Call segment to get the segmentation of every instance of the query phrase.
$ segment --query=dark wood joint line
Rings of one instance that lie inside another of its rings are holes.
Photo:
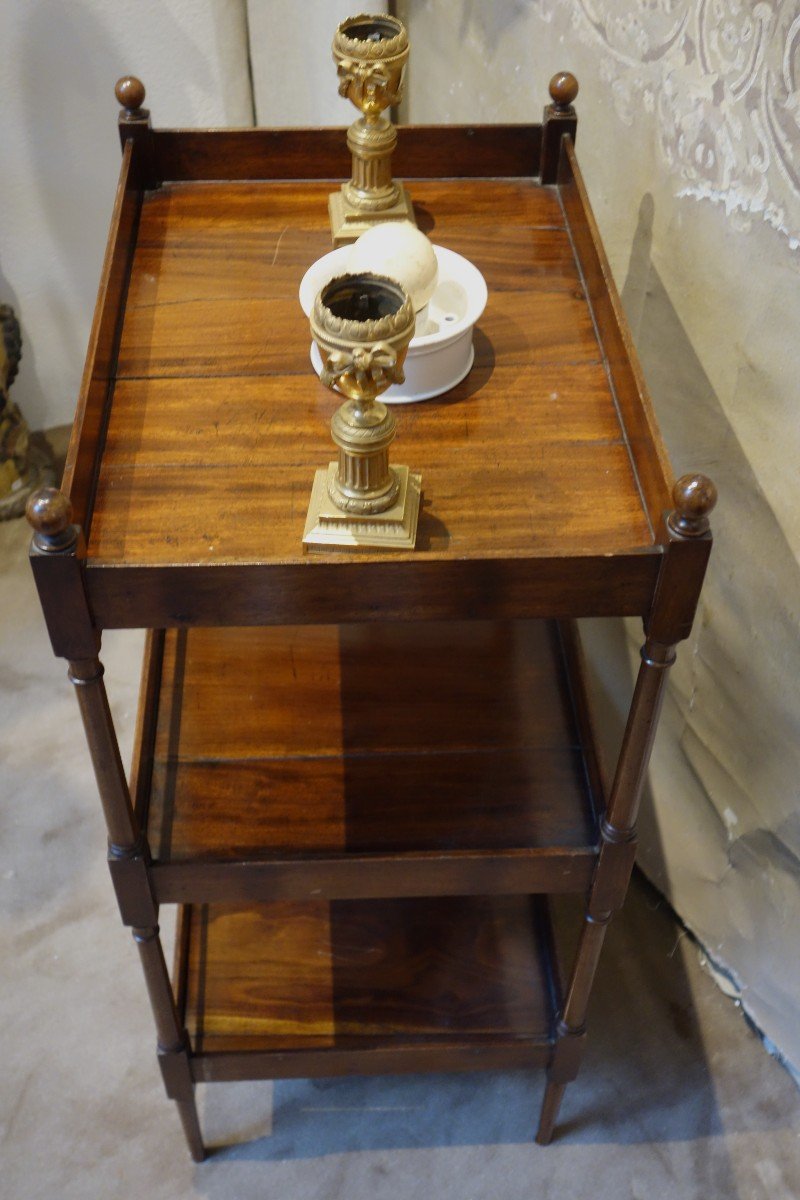
[[[677,655],[674,644],[664,644],[649,638],[640,649],[640,657],[643,664],[647,667],[659,671],[666,671],[675,663]]]
[[[559,72],[550,80],[549,89],[552,102],[544,108],[542,127],[542,140],[540,160],[540,180],[543,185],[556,183],[561,152],[562,139],[567,135],[575,142],[577,127],[577,115],[572,105],[579,91],[578,81],[570,72]]]
[[[168,1098],[175,1100],[189,1099],[193,1096],[194,1082],[191,1066],[188,1038],[185,1034],[180,1042],[173,1046],[163,1046],[159,1043],[157,1047],[157,1056]]]
[[[39,530],[35,528],[31,545],[31,554],[44,556],[59,555],[78,555],[83,548],[83,537],[81,527],[75,524],[71,524],[50,534],[45,530]],[[67,500],[59,492],[60,499]],[[56,489],[42,489],[43,491]]]
[[[573,1027],[566,1025],[562,1020],[557,1023],[557,1038],[552,1059],[548,1069],[548,1079],[555,1084],[565,1084],[571,1082],[578,1076],[586,1042],[586,1029],[585,1024]]]
[[[572,1027],[567,1024],[563,1019],[559,1019],[556,1026],[556,1033],[558,1038],[580,1038],[585,1036],[587,1029],[585,1022],[579,1025]]]
[[[612,914],[623,906],[636,856],[637,844],[634,829],[633,836],[625,840],[615,842],[603,841],[588,906],[587,920],[594,924],[607,924]]]
[[[134,842],[126,845],[115,844],[109,840],[108,849],[108,855],[109,861],[129,861],[140,858],[144,859],[149,866],[149,850],[144,833],[140,831]]]
[[[149,849],[144,835],[140,834],[134,843],[128,846],[119,846],[109,843],[108,856],[108,865],[123,924],[129,927],[156,927],[158,920],[158,905],[151,882]]]
[[[132,935],[138,946],[146,946],[158,942],[160,934],[160,927],[155,923],[154,925],[145,927],[137,927],[132,929]]]
[[[76,687],[89,687],[100,682],[104,677],[104,667],[101,661],[95,657],[83,660],[69,661],[67,676],[69,681]]]
[[[602,841],[614,845],[636,842],[636,826],[618,828],[611,824],[604,815],[600,823],[600,833]]]

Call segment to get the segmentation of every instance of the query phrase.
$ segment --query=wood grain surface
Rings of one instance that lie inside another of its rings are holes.
[[[157,173],[160,180],[239,180],[295,178],[333,179],[349,177],[350,165],[345,128],[298,128],[258,129],[226,130],[222,140],[218,131],[196,130],[154,130],[153,135]],[[393,157],[394,174],[399,177],[410,175],[423,178],[486,176],[532,176],[538,172],[541,126],[526,124],[466,126],[399,126],[398,145]]]
[[[423,1048],[444,1041],[549,1041],[551,1020],[542,957],[528,897],[454,897],[356,902],[281,903],[244,909],[224,906],[191,908],[185,1009],[187,1026],[196,1054],[343,1048],[368,1038],[370,1046],[390,1042]]]
[[[328,247],[325,183],[251,183],[174,185],[148,196],[143,208],[119,355],[119,367],[89,544],[89,562],[100,564],[251,562],[303,562],[301,538],[314,470],[332,458],[327,425],[337,401],[319,385],[308,363],[309,333],[295,293],[305,268]],[[556,192],[522,180],[472,180],[460,183],[418,181],[414,194],[433,238],[473,259],[488,277],[491,298],[475,336],[476,365],[468,378],[443,399],[398,410],[399,432],[393,459],[423,472],[424,501],[417,549],[476,559],[490,554],[605,553],[653,544]]]
[[[652,404],[630,330],[606,255],[571,138],[563,141],[559,172],[559,190],[568,227],[581,262],[587,295],[605,352],[607,369],[612,383],[652,527],[657,531],[663,515],[671,508],[672,469],[655,417]]]
[[[166,636],[156,756],[182,760],[342,753],[397,753],[412,749],[434,751],[521,746],[577,746],[564,671],[551,625],[541,622],[499,623],[465,621],[378,625],[280,627],[257,629],[190,630]],[[179,720],[179,736],[172,732]]]
[[[387,625],[171,631],[166,635],[153,743],[153,773],[148,828],[151,849],[159,862],[258,860],[289,854],[414,852],[517,849],[593,853],[596,833],[592,804],[585,787],[583,751],[575,725],[557,632],[549,622],[439,622]]]
[[[71,499],[74,521],[84,529],[88,528],[101,455],[102,442],[116,370],[118,347],[125,304],[125,294],[131,270],[143,194],[136,182],[136,149],[131,142],[124,149],[83,373],[63,475],[62,490]]]
[[[96,626],[103,629],[313,623],[374,622],[398,620],[497,619],[603,616],[646,616],[650,610],[662,557],[660,547],[612,554],[596,553],[564,558],[555,552],[510,558],[497,551],[479,560],[451,557],[447,550],[379,558],[350,556],[310,556],[298,563],[228,563],[219,561],[152,565],[123,565],[90,561],[84,574],[88,599]]]
[[[579,1068],[589,993],[608,919],[622,901],[634,855],[634,823],[671,641],[687,635],[705,562],[693,509],[670,527],[661,521],[670,472],[574,155],[566,139],[557,189],[523,178],[470,179],[476,173],[530,176],[540,159],[539,127],[407,131],[395,166],[409,177],[420,227],[478,264],[489,283],[489,303],[475,333],[475,367],[444,399],[399,410],[396,461],[422,472],[424,496],[416,553],[304,556],[300,542],[313,472],[332,456],[327,427],[337,402],[319,385],[308,364],[309,333],[295,295],[304,269],[328,247],[327,182],[285,182],[311,165],[314,180],[345,171],[341,131],[155,132],[143,121],[125,156],[66,479],[89,542],[76,535],[70,588],[60,587],[54,559],[48,596],[70,626],[76,597],[91,646],[72,662],[112,841],[111,866],[123,919],[135,929],[154,1012],[167,1094],[177,1098],[195,1157],[203,1156],[192,1081],[547,1064],[548,1081],[539,1140],[548,1141],[563,1088]],[[515,617],[638,614],[646,617],[649,637],[605,820],[579,645],[553,622]],[[103,625],[149,625],[131,793],[149,844],[137,839],[93,642]],[[572,891],[587,896],[586,918],[563,1006],[543,894]],[[169,983],[155,920],[164,901],[183,907],[174,987]],[[208,182],[169,184],[141,199],[144,179],[173,178]],[[681,581],[678,554],[694,569]]]

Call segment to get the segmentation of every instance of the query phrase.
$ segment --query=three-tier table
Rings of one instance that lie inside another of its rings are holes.
[[[398,455],[423,477],[423,503],[415,551],[305,554],[301,542],[313,473],[330,458],[327,424],[338,401],[315,379],[297,288],[307,266],[330,248],[327,195],[349,168],[342,130],[153,130],[139,83],[120,87],[122,166],[87,362],[62,488],[34,497],[32,563],[55,653],[70,661],[109,833],[109,864],[123,920],[138,943],[157,1031],[159,1061],[195,1158],[205,1154],[194,1097],[195,1082],[294,1076],[543,1066],[548,1074],[537,1140],[549,1141],[565,1085],[577,1075],[592,981],[608,921],[623,901],[634,857],[636,812],[668,668],[690,630],[708,555],[713,486],[700,475],[673,482],[576,161],[571,87],[556,83],[542,125],[401,128],[395,163],[429,237],[473,260],[487,279],[490,301],[475,333],[475,364],[467,379],[441,399],[398,409]],[[636,615],[644,621],[642,659],[618,763],[606,791],[598,767],[575,618]],[[148,629],[134,763],[128,776],[121,762],[98,657],[102,629]],[[577,952],[562,972],[546,899],[570,891],[587,897]],[[180,905],[176,963],[170,976],[158,933],[159,905]]]

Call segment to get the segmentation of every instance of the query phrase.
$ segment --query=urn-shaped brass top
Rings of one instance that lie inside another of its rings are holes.
[[[396,433],[396,420],[388,406],[376,398],[393,383],[404,381],[402,365],[415,327],[415,314],[410,297],[395,279],[369,272],[357,272],[336,277],[318,293],[310,317],[311,332],[322,358],[321,382],[346,398],[331,419],[331,436],[338,449],[338,461],[316,475],[303,542],[311,546],[414,548],[419,507],[419,478],[406,467],[390,467],[388,451]]]
[[[350,100],[369,119],[374,119],[386,108],[399,102],[402,95],[403,72],[410,52],[406,28],[395,16],[360,14],[343,21],[336,30],[332,48],[339,77],[339,93]]]
[[[315,300],[310,322],[312,336],[320,349],[323,365],[321,380],[328,387],[357,402],[370,401],[383,392],[392,384],[404,381],[402,366],[415,326],[415,315],[410,298],[400,284],[388,277],[363,272],[338,276],[322,289]]]

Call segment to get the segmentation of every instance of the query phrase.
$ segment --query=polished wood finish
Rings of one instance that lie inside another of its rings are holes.
[[[457,619],[467,615],[476,619],[512,619],[524,617],[639,616],[650,610],[662,555],[635,551],[629,554],[580,556],[568,561],[556,555],[510,560],[488,556],[477,569],[473,562],[455,560],[443,553],[363,561],[310,555],[301,568],[277,563],[268,567],[267,579],[262,564],[237,564],[88,567],[85,573],[86,590],[97,625],[108,628],[235,624],[257,625],[278,623]]]
[[[685,538],[700,537],[710,531],[710,515],[717,503],[717,490],[712,481],[702,474],[688,474],[680,477],[674,485],[672,495],[674,508],[667,521],[671,531]]]
[[[598,334],[603,346],[606,365],[644,502],[653,530],[657,530],[664,512],[670,508],[672,474],[630,330],[602,243],[571,139],[565,138],[559,162],[558,189],[566,221],[581,268],[584,287]]]
[[[453,894],[469,891],[585,891],[596,857],[598,799],[585,787],[590,749],[575,723],[566,672],[557,629],[548,623],[415,623],[396,625],[203,630],[167,635],[162,660],[146,668],[140,725],[151,731],[144,756],[152,783],[147,823],[158,900],[302,898],[316,894],[350,897]],[[154,698],[149,681],[160,677],[160,694]]]
[[[170,625],[176,618],[213,623],[222,610],[232,622],[292,620],[290,608],[321,621],[363,616],[348,605],[365,591],[357,576],[390,556],[375,553],[356,563],[348,555],[326,555],[324,579],[307,575],[312,566],[300,549],[307,488],[319,459],[333,401],[307,370],[308,329],[295,300],[297,282],[308,261],[326,247],[325,186],[292,184],[203,185],[165,189],[149,197],[143,210],[90,545],[87,585],[101,624]],[[556,196],[530,182],[420,183],[422,202],[437,216],[433,233],[483,266],[494,293],[476,342],[477,366],[445,401],[398,412],[405,456],[425,472],[427,483],[416,552],[391,558],[390,571],[403,577],[402,558],[414,567],[376,602],[376,616],[391,616],[385,603],[397,599],[396,613],[426,597],[420,616],[450,616],[449,601],[476,592],[479,616],[542,614],[533,592],[541,584],[548,606],[555,590],[565,605],[559,614],[646,611],[657,567],[641,551],[657,552],[641,498]],[[270,608],[264,608],[264,579],[242,566],[234,588],[205,564],[249,562],[271,566]],[[492,240],[470,226],[470,206],[491,210],[504,239]],[[421,550],[437,556],[438,598],[420,585]],[[137,588],[139,564],[166,568],[150,575],[152,586]],[[570,580],[569,543],[583,560]],[[464,560],[481,558],[481,571],[471,574]],[[345,563],[340,600],[335,563]],[[609,551],[623,552],[614,564],[605,557]],[[192,581],[173,569],[183,563]]]
[[[141,832],[135,817],[111,715],[104,683],[104,668],[97,658],[69,663],[69,678],[74,685],[94,766],[100,797],[103,807],[110,844],[122,852],[135,850],[141,846]]]
[[[71,437],[67,452],[62,489],[71,500],[77,524],[88,530],[94,491],[116,368],[116,357],[142,197],[136,173],[134,142],[125,145],[86,359]]]
[[[554,184],[557,180],[563,140],[568,136],[574,143],[577,127],[577,116],[572,105],[578,94],[579,86],[576,77],[568,72],[558,72],[550,79],[549,90],[552,103],[544,108],[542,128],[542,140],[540,160],[540,180],[542,184]]]
[[[574,102],[579,92],[579,85],[575,76],[571,72],[562,71],[555,74],[551,79],[548,88],[554,107],[558,110],[568,109]]]
[[[99,649],[100,635],[90,612],[85,591],[85,570],[86,545],[81,529],[72,522],[73,510],[69,498],[54,488],[40,488],[29,497],[26,507],[26,516],[33,530],[30,558],[33,573],[54,653],[65,658],[94,659]]]
[[[194,1095],[194,1082],[190,1066],[188,1037],[177,1010],[161,945],[158,926],[133,929],[133,934],[139,953],[157,1032],[158,1059],[168,1096],[176,1101],[180,1118],[192,1158],[199,1163],[205,1159],[205,1150]]]
[[[613,781],[600,827],[601,843],[596,872],[588,894],[584,924],[561,1016],[554,1055],[548,1066],[548,1080],[536,1138],[544,1145],[550,1141],[566,1083],[577,1076],[583,1054],[588,1003],[606,932],[614,911],[622,906],[634,862],[637,815],[665,691],[667,675],[676,657],[675,644],[689,635],[711,543],[708,518],[717,500],[716,488],[705,476],[682,476],[673,487],[674,511],[662,519],[659,534],[667,544],[652,609],[644,625],[648,635],[641,650],[641,661]]]
[[[290,128],[268,129],[226,130],[222,140],[218,132],[195,130],[155,130],[154,141],[159,182],[222,180],[341,179],[349,177],[351,165],[343,128],[295,129]],[[393,156],[393,168],[396,178],[493,177],[535,176],[538,172],[541,134],[540,126],[522,124],[489,126],[448,126],[445,150],[440,126],[397,126],[398,144]]]
[[[532,1042],[541,1060],[551,1041],[554,1015],[548,1005],[550,968],[530,900],[525,896],[289,903],[241,908],[203,906],[191,909],[186,987],[186,1022],[195,1055],[216,1056],[249,1053],[297,1055],[291,1070],[301,1074],[304,1051],[335,1051],[334,1070],[349,1070],[346,1051],[361,1051],[367,1043],[396,1051],[395,1069],[420,1069],[428,1052],[439,1053],[441,1063],[451,1044],[460,1058],[471,1041],[485,1051],[478,1065],[492,1067],[491,1044],[496,1043],[508,1065],[508,1049],[517,1049],[523,1064],[530,1064]]]
[[[477,263],[489,282],[490,302],[476,332],[474,371],[449,397],[398,411],[402,457],[424,472],[424,507],[414,553],[304,556],[299,543],[313,470],[326,461],[325,432],[333,404],[308,368],[309,333],[295,298],[300,275],[328,245],[326,203],[331,181],[349,171],[341,130],[153,131],[138,80],[119,82],[123,164],[63,489],[34,502],[32,563],[55,653],[67,659],[78,691],[110,838],[109,862],[123,920],[134,929],[156,1022],[161,1070],[196,1159],[204,1153],[194,1096],[195,1081],[294,1075],[546,1064],[548,1079],[537,1140],[550,1140],[566,1084],[579,1072],[591,986],[607,925],[623,899],[635,852],[635,818],[669,663],[690,631],[709,551],[713,485],[699,476],[673,481],[573,150],[577,83],[565,74],[553,80],[543,126],[401,130],[396,170],[410,180],[419,226]],[[638,614],[646,626],[643,660],[607,805],[575,631],[565,618]],[[149,627],[131,787],[124,777],[97,655],[102,628]],[[551,933],[532,892],[582,891],[588,902],[563,1004]],[[158,903],[184,902],[172,990],[159,941]]]
[[[556,1084],[550,1083],[547,1088],[535,1140],[539,1145],[548,1145],[552,1139],[555,1125],[559,1110],[566,1088],[566,1084]]]
[[[294,296],[299,276],[318,249],[327,221],[320,197],[295,185],[288,199],[296,226],[269,217],[277,197],[271,185],[204,186],[201,210],[195,188],[166,188],[147,199],[143,210],[119,355],[118,375],[88,546],[92,565],[252,561],[306,564],[301,542],[307,487],[324,449],[323,434],[335,403],[307,371],[308,328]],[[476,341],[476,368],[442,403],[398,411],[399,441],[427,482],[417,551],[444,551],[454,559],[622,551],[654,544],[580,281],[565,230],[535,223],[564,220],[535,184],[476,181],[452,186],[419,184],[451,246],[472,254],[480,267],[484,254],[494,291]],[[470,204],[489,203],[509,226],[511,251],[500,252],[466,226],[465,190]],[[521,265],[526,255],[532,264],[528,286]],[[573,365],[566,381],[563,362]],[[271,486],[260,486],[267,470]]]
[[[551,627],[542,622],[490,623],[462,622],[208,630],[198,629],[167,636],[155,748],[155,762],[235,761],[266,757],[348,756],[487,752],[508,749],[577,749],[578,743],[557,643]]]
[[[129,75],[121,77],[115,86],[115,95],[119,103],[125,110],[126,119],[135,119],[148,114],[142,113],[145,97],[145,87],[138,78]]]
[[[26,504],[26,517],[34,532],[35,544],[39,550],[57,550],[74,544],[75,536],[71,529],[73,516],[72,504],[64,494],[52,487],[45,487],[37,490],[30,495]]]

